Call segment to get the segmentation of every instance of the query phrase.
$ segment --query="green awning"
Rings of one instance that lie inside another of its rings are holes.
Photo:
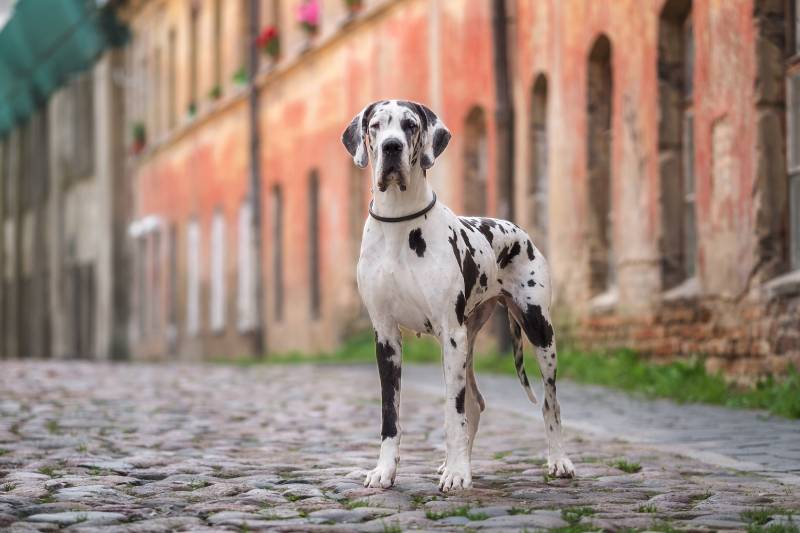
[[[126,28],[119,23],[114,14],[113,4],[94,0],[18,0],[12,15],[0,33],[0,137],[28,118],[38,107],[47,101],[51,93],[67,81],[72,74],[90,68],[103,50],[109,46],[116,46],[124,43],[128,36]]]

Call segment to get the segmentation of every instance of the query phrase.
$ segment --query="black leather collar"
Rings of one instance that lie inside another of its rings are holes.
[[[437,201],[436,193],[432,190],[433,197],[429,205],[417,212],[411,214],[398,217],[386,217],[378,215],[373,211],[373,201],[370,201],[369,208],[369,214],[375,219],[379,221],[393,223],[406,221],[414,219],[424,215],[433,208]]]

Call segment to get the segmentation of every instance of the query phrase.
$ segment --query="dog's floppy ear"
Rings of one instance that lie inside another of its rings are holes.
[[[422,169],[426,170],[432,167],[436,159],[446,148],[451,138],[451,133],[441,120],[427,107],[421,104],[414,104],[418,109],[417,113],[419,114],[422,121],[423,133],[423,145],[422,154],[420,162]]]
[[[353,158],[354,164],[360,168],[365,168],[368,163],[368,156],[366,144],[366,139],[367,129],[372,111],[379,102],[374,102],[366,107],[358,114],[354,117],[342,135],[342,141],[348,151]]]

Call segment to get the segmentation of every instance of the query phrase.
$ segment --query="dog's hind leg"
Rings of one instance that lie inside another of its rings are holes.
[[[376,355],[381,383],[382,409],[381,448],[376,468],[367,473],[364,483],[364,487],[387,488],[394,484],[399,460],[399,446],[401,434],[399,419],[402,352],[402,338],[399,330],[396,325],[391,327],[375,329]]]
[[[521,289],[517,289],[513,295],[507,291],[504,295],[504,300],[511,314],[521,326],[529,340],[533,344],[542,377],[544,389],[544,397],[542,411],[548,443],[548,474],[557,477],[574,477],[574,467],[564,451],[562,436],[560,409],[556,393],[557,361],[556,341],[549,314],[550,293],[549,278],[545,265],[539,265],[539,279],[528,283],[520,283]]]
[[[523,340],[521,327],[514,316],[510,308],[508,311],[508,317],[515,367],[519,380],[523,387],[530,401],[534,404],[538,403],[537,399],[532,389],[524,367],[523,350]]]

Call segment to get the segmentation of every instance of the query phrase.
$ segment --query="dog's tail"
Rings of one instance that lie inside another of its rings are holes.
[[[520,381],[529,399],[533,404],[537,404],[538,401],[531,387],[524,367],[523,354],[523,346],[522,331],[520,325],[509,310],[508,315],[513,351],[514,360],[517,374]]]

